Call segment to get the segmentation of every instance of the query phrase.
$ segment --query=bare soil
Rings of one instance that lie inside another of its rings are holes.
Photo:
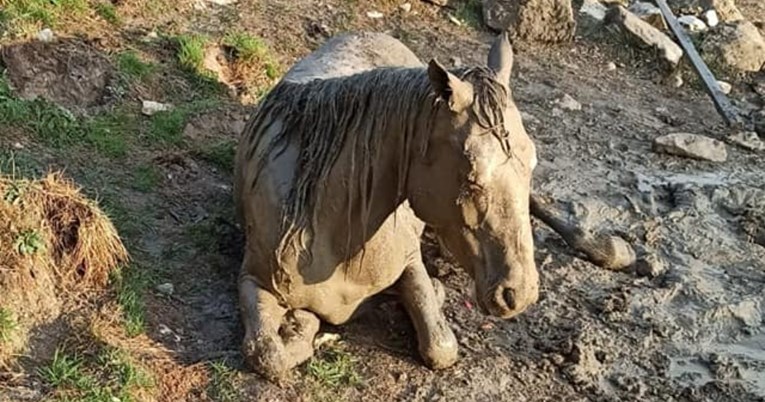
[[[239,349],[242,332],[238,314],[235,278],[240,260],[241,234],[234,225],[230,173],[202,157],[200,151],[218,141],[235,140],[251,107],[230,98],[202,114],[194,114],[183,131],[184,146],[141,146],[122,159],[50,149],[0,121],[0,144],[9,151],[18,141],[40,165],[63,168],[90,192],[123,201],[132,222],[121,232],[133,256],[162,281],[175,285],[172,297],[150,289],[146,295],[146,334],[134,339],[136,355],[161,372],[156,400],[210,400],[205,363],[224,359],[240,373],[237,385],[242,400],[273,401],[342,400],[395,401],[756,401],[765,400],[765,245],[756,241],[765,220],[765,172],[761,155],[729,145],[726,163],[705,162],[654,153],[650,147],[655,136],[684,131],[723,139],[728,132],[706,95],[692,82],[678,89],[662,83],[664,77],[651,66],[651,55],[620,50],[609,43],[579,36],[573,43],[518,51],[512,83],[513,95],[523,113],[525,126],[538,146],[540,164],[534,176],[534,191],[563,201],[573,217],[593,229],[619,233],[644,254],[661,261],[666,269],[654,277],[640,276],[633,269],[617,272],[600,269],[575,255],[555,233],[535,221],[537,256],[542,286],[540,301],[518,318],[505,321],[484,317],[472,305],[470,279],[425,237],[427,266],[447,287],[446,313],[460,344],[460,361],[448,370],[430,371],[418,358],[415,332],[400,304],[386,300],[355,321],[340,327],[322,326],[322,332],[337,333],[354,359],[362,384],[329,388],[319,385],[302,366],[291,381],[281,386],[269,383],[245,369]],[[482,27],[458,26],[447,17],[458,12],[415,0],[409,13],[400,10],[398,1],[243,0],[233,5],[195,10],[191,4],[180,3],[168,12],[178,18],[148,17],[134,9],[130,0],[118,8],[131,15],[120,30],[94,30],[88,35],[102,38],[100,52],[135,46],[162,63],[172,64],[173,47],[165,42],[146,46],[142,35],[158,27],[217,35],[234,26],[263,38],[285,68],[320,44],[327,36],[349,29],[386,30],[403,41],[424,60],[435,57],[447,64],[483,63],[493,34]],[[0,377],[0,401],[45,400],[51,390],[42,385],[33,368],[50,360],[50,354],[29,355],[23,372]],[[192,89],[179,82],[180,73],[170,68],[167,78],[131,87],[123,102],[134,111],[139,99],[184,99]],[[765,80],[760,72],[737,81],[732,97],[752,110],[763,109],[765,100],[751,90]],[[151,164],[161,173],[153,191],[135,191],[130,173],[141,164]],[[739,1],[742,12],[754,21],[765,21],[760,1]],[[555,102],[566,93],[582,103],[582,111],[562,110]],[[383,12],[381,20],[368,18],[367,11]]]

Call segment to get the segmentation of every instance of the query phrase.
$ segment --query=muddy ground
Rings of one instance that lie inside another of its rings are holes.
[[[49,167],[66,169],[87,191],[107,204],[139,268],[152,280],[143,292],[145,326],[133,354],[141,362],[170,359],[166,370],[209,373],[208,362],[225,362],[234,374],[229,393],[210,392],[214,376],[205,374],[185,388],[158,384],[149,400],[236,400],[281,401],[309,400],[524,401],[765,401],[765,245],[756,243],[765,219],[765,172],[762,155],[729,145],[726,163],[705,162],[654,153],[650,145],[657,136],[674,132],[689,132],[723,139],[727,130],[708,99],[689,75],[683,88],[669,87],[652,65],[652,55],[629,51],[602,39],[580,37],[572,44],[518,51],[512,87],[526,127],[538,147],[540,163],[534,177],[535,192],[570,202],[571,214],[593,229],[617,232],[664,265],[655,278],[638,275],[633,269],[617,272],[603,270],[577,257],[556,234],[535,221],[535,234],[542,289],[539,302],[518,318],[502,321],[481,316],[470,300],[470,279],[429,244],[425,261],[447,286],[446,312],[460,343],[460,361],[450,369],[434,372],[424,367],[417,355],[414,331],[400,304],[387,301],[356,321],[340,327],[324,326],[322,332],[339,334],[342,344],[336,347],[352,358],[355,380],[332,385],[306,365],[295,371],[295,379],[279,387],[246,370],[238,350],[242,332],[237,310],[235,282],[242,237],[233,224],[229,159],[203,152],[223,143],[229,154],[250,108],[242,99],[216,93],[214,105],[192,110],[183,120],[181,142],[144,142],[151,130],[140,114],[140,98],[192,104],[201,89],[174,65],[173,48],[164,42],[146,42],[146,33],[155,28],[171,32],[204,32],[216,38],[235,26],[263,38],[284,70],[332,34],[349,29],[387,30],[410,46],[424,61],[434,56],[448,64],[483,63],[492,34],[480,25],[473,3],[456,1],[457,10],[446,10],[416,0],[407,14],[393,1],[344,1],[271,0],[243,1],[227,6],[182,2],[154,12],[141,1],[118,2],[117,11],[124,16],[119,29],[110,29],[94,17],[85,24],[60,23],[57,34],[82,34],[101,55],[132,47],[160,67],[143,81],[130,84],[123,94],[86,108],[85,114],[118,109],[137,118],[128,153],[114,157],[85,146],[56,147],[15,125],[0,121],[0,143],[6,158],[12,150],[30,174]],[[50,362],[55,341],[47,340],[25,356],[16,371],[0,376],[0,401],[47,400],[61,396],[36,371]],[[737,81],[732,97],[753,107],[765,106],[751,91],[749,83],[765,82],[762,72]],[[762,6],[755,0],[739,3],[753,21],[765,21]],[[566,93],[582,104],[580,111],[562,109],[556,102]],[[154,289],[158,283],[174,284],[171,297]],[[382,19],[369,19],[367,11],[383,12]],[[448,15],[460,17],[466,24],[457,26]],[[140,174],[148,168],[153,174],[150,181]],[[6,45],[22,39],[3,39]]]

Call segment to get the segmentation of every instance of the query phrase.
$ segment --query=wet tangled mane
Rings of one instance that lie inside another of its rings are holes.
[[[350,225],[353,194],[361,196],[362,231],[365,237],[372,201],[370,196],[375,174],[374,168],[384,133],[403,132],[399,150],[397,197],[402,202],[413,144],[422,155],[427,152],[428,139],[433,129],[439,102],[432,89],[426,69],[420,68],[379,68],[349,76],[317,80],[304,83],[282,81],[266,96],[245,129],[248,148],[246,160],[257,157],[255,180],[249,185],[254,188],[260,173],[272,154],[280,155],[291,143],[298,148],[297,166],[292,187],[282,211],[282,240],[279,252],[290,243],[301,252],[308,252],[315,206],[319,195],[320,183],[325,182],[347,142],[351,141],[351,163],[348,168],[349,186],[348,224]],[[457,69],[452,73],[474,85],[474,100],[471,110],[472,118],[499,140],[505,153],[510,154],[509,136],[505,129],[503,112],[509,101],[508,89],[496,81],[494,72],[486,67]],[[259,146],[263,136],[276,121],[281,121],[280,130],[265,148]],[[263,148],[256,157],[255,151]],[[412,144],[415,139],[421,143]],[[424,133],[414,132],[424,129]]]

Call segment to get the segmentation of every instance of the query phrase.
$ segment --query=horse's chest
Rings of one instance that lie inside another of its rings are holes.
[[[299,305],[312,311],[331,323],[338,324],[347,320],[365,299],[393,285],[401,275],[405,267],[415,259],[421,258],[419,252],[419,227],[406,216],[398,216],[395,225],[392,218],[385,222],[366,244],[364,252],[357,253],[349,260],[330,252],[332,236],[317,236],[312,247],[313,255],[313,263],[297,272],[293,282],[299,282],[292,293],[294,305]]]

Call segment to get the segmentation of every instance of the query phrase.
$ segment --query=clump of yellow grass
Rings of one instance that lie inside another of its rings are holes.
[[[74,182],[66,178],[60,173],[50,173],[39,179],[22,179],[0,173],[0,307],[7,317],[4,333],[0,340],[0,367],[8,364],[24,347],[30,329],[55,319],[62,313],[62,308],[70,308],[77,302],[105,288],[108,283],[110,273],[129,260],[128,254],[113,224],[96,203],[84,196]]]

